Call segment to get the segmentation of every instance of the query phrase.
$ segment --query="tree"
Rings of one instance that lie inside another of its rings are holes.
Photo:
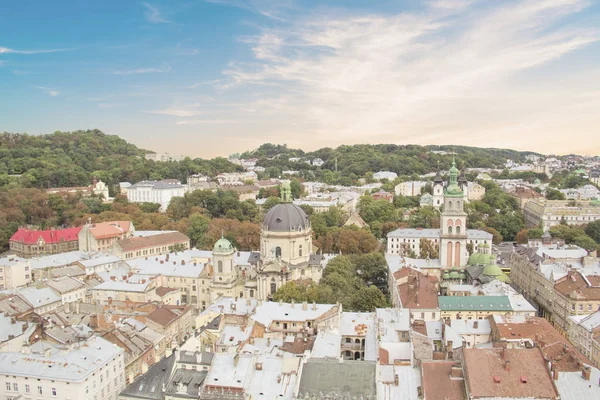
[[[365,285],[369,286],[373,285],[384,293],[387,293],[388,268],[386,260],[383,254],[379,252],[374,252],[362,255],[359,255],[352,257],[352,261],[355,267],[356,273],[363,281]]]
[[[423,238],[421,239],[420,240],[420,258],[425,259],[435,259],[439,258],[439,251],[436,245],[431,241],[427,239]]]
[[[204,215],[198,214],[194,214],[190,216],[189,221],[188,230],[187,234],[190,239],[192,246],[195,247],[201,246],[204,242],[205,237],[210,227],[210,219]]]
[[[588,223],[584,230],[586,234],[596,242],[596,243],[600,244],[600,220],[598,220]]]
[[[588,251],[589,252],[593,251],[597,249],[598,245],[593,239],[586,235],[578,235],[573,238],[571,243],[580,247]]]
[[[149,213],[154,213],[159,212],[159,210],[161,206],[159,203],[155,203],[145,202],[139,204],[139,207],[142,212]]]
[[[517,234],[515,237],[515,239],[516,243],[520,244],[524,244],[528,243],[529,238],[528,237],[528,230],[526,229],[521,229]]]
[[[272,208],[274,206],[280,203],[281,201],[279,197],[270,197],[263,203],[262,207],[265,212],[266,212]]]
[[[362,287],[356,292],[353,295],[350,302],[350,308],[355,311],[362,312],[373,312],[377,308],[382,308],[387,306],[386,296],[375,286],[370,286],[368,287]]]
[[[564,194],[558,190],[556,189],[551,188],[547,188],[546,191],[545,195],[546,199],[551,200],[564,200],[566,199]]]
[[[434,207],[430,206],[425,206],[419,208],[412,213],[409,218],[409,226],[412,228],[439,228],[439,220],[440,216],[438,211]]]
[[[492,240],[494,244],[498,244],[502,242],[503,241],[503,237],[498,230],[495,229],[491,227],[484,227],[483,230],[493,235],[493,239]]]

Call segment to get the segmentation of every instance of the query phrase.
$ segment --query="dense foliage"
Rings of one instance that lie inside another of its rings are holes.
[[[211,160],[193,159],[188,158],[179,162],[156,162],[144,159],[143,155],[149,151],[139,149],[134,145],[115,135],[107,135],[98,130],[69,132],[56,132],[52,134],[36,135],[5,133],[0,134],[0,186],[5,185],[44,188],[54,187],[85,186],[90,184],[93,177],[100,179],[109,185],[111,196],[115,193],[116,185],[120,182],[136,182],[146,179],[178,179],[185,182],[190,174],[201,173],[213,175],[224,172],[233,172],[242,169],[224,158],[216,158]]]
[[[339,256],[330,261],[319,283],[312,283],[305,285],[292,281],[280,287],[274,295],[274,300],[289,302],[293,300],[297,302],[305,301],[330,304],[338,302],[342,304],[343,310],[350,311],[373,311],[377,308],[387,306],[387,266],[383,254],[375,252],[370,254],[349,256]]]

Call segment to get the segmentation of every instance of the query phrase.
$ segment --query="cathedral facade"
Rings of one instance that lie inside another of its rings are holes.
[[[320,281],[326,260],[321,256],[313,253],[312,232],[309,216],[301,208],[292,202],[291,190],[288,182],[283,182],[281,189],[281,202],[273,207],[267,212],[261,225],[260,242],[260,251],[251,253],[246,264],[237,264],[235,260],[236,250],[227,239],[221,238],[214,245],[212,262],[213,274],[209,289],[211,303],[222,296],[254,298],[261,300],[269,300],[281,286],[290,281]]]

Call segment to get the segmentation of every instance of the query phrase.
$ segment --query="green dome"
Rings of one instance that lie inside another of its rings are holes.
[[[474,253],[470,256],[468,261],[468,265],[474,266],[475,265],[485,265],[483,266],[489,265],[493,263],[493,255],[485,253],[475,252],[477,253]]]
[[[462,273],[459,275],[459,279],[464,280],[466,279],[466,275],[463,273]]]
[[[453,279],[459,279],[460,277],[459,273],[455,271],[452,271],[450,274],[450,278]]]
[[[536,178],[534,182],[534,185],[540,185],[541,183],[541,182],[539,178]]]
[[[450,279],[450,274],[446,272],[446,273],[443,274],[443,279],[446,280]]]
[[[491,264],[491,265],[486,266],[483,270],[482,274],[487,276],[490,277],[499,277],[497,276],[503,275],[503,273],[499,266],[495,264]]]
[[[234,251],[234,249],[230,241],[226,239],[222,236],[215,244],[213,249],[213,253],[229,253],[233,251]]]

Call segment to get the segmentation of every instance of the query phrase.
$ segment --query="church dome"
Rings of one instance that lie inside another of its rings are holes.
[[[310,222],[309,218],[302,208],[290,202],[286,203],[284,202],[276,205],[269,210],[265,216],[263,223],[263,228],[268,231],[279,232],[287,232],[291,231],[304,230],[310,228]]]
[[[469,265],[473,266],[478,265],[485,265],[483,266],[489,265],[493,263],[493,255],[484,253],[476,252],[469,257],[468,264]]]
[[[226,239],[222,236],[215,244],[213,248],[213,253],[230,253],[230,252],[234,251],[234,249],[230,241]]]

